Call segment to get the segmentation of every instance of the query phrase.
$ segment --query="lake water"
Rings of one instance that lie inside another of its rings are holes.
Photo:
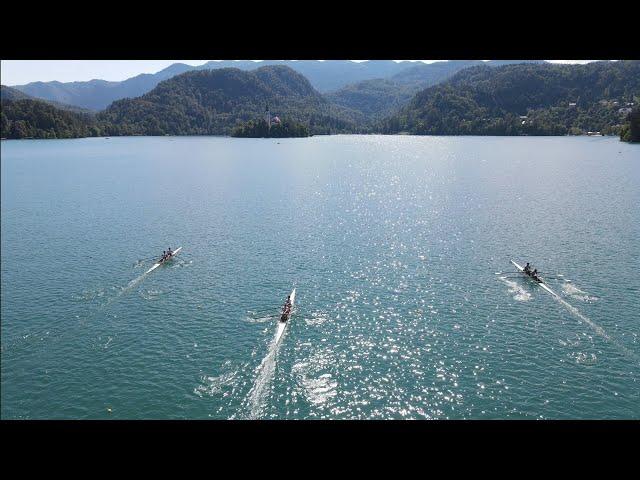
[[[621,143],[616,138],[332,136],[301,139],[246,139],[186,137],[3,141],[1,145],[1,417],[7,419],[201,419],[256,418],[295,419],[539,419],[640,418],[640,146]],[[293,287],[297,288],[296,307],[280,344],[273,345],[279,308]],[[530,280],[516,276],[510,260],[535,264],[558,299]],[[162,249],[184,247],[175,259],[144,276]]]

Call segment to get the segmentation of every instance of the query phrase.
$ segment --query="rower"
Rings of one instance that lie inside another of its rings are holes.
[[[531,263],[527,262],[524,268],[524,272],[528,274],[529,274],[531,269],[530,264]]]
[[[290,296],[288,296],[282,309],[281,320],[282,321],[286,321],[288,316],[290,313],[291,309],[291,305]]]

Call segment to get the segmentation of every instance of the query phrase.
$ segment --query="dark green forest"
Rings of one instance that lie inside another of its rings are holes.
[[[53,139],[60,138],[76,138],[102,135],[104,131],[96,122],[92,115],[63,110],[43,101],[26,99],[18,100],[1,100],[0,123],[1,137],[10,139],[33,138]]]
[[[620,140],[627,142],[640,143],[640,108],[635,108],[629,115],[628,119],[628,123],[623,126],[620,133]]]
[[[252,121],[252,120],[238,127],[232,133],[232,137],[251,138],[282,138],[305,137],[309,137],[309,132],[308,128],[301,124],[285,121],[279,124],[269,126],[265,120]]]
[[[605,134],[618,134],[623,126],[627,108],[637,105],[640,95],[640,61],[620,61],[616,62],[598,62],[582,65],[520,64],[493,68],[481,66],[463,70],[444,83],[426,89],[418,93],[407,106],[380,122],[377,129],[385,133],[406,133],[424,135],[556,135],[583,134],[589,131],[599,131]]]

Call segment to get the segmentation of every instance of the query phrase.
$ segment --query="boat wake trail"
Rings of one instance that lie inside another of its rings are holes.
[[[280,343],[277,340],[277,332],[269,346],[269,351],[260,364],[256,369],[256,378],[252,387],[248,394],[246,404],[249,410],[248,417],[251,419],[260,419],[265,413],[266,402],[267,398],[275,371],[276,363],[276,359]]]
[[[640,363],[640,357],[632,351],[608,335],[603,328],[598,325],[586,316],[581,313],[577,308],[571,305],[560,297],[553,297],[570,312],[578,318],[588,324],[599,335],[617,347],[626,355],[633,358]]]
[[[594,329],[594,331],[607,340],[612,340],[607,334],[602,327],[601,327],[584,315],[575,307],[570,304],[558,296],[553,297],[561,304],[570,312],[578,318],[586,323]]]
[[[148,273],[147,271],[136,278],[132,280],[124,287],[119,287],[120,291],[114,296],[108,299],[104,305],[105,307],[109,305],[117,299],[119,298],[130,290],[142,280]]]
[[[123,291],[128,290],[140,282],[148,273],[148,271],[147,271],[136,278],[130,281],[127,285],[123,290]]]

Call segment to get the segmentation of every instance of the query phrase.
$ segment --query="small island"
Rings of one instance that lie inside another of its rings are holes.
[[[235,128],[232,133],[231,137],[252,138],[283,138],[306,137],[310,136],[308,128],[302,124],[290,121],[283,121],[277,116],[272,117],[267,105],[265,112],[265,118],[255,121],[251,120]]]

